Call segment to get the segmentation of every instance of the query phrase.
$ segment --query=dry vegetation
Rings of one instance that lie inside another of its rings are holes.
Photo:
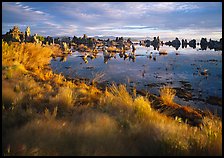
[[[174,119],[158,112],[152,108],[152,104],[147,97],[139,96],[135,94],[134,97],[128,93],[124,85],[108,87],[105,91],[98,90],[94,85],[90,86],[83,83],[77,84],[67,80],[62,76],[54,73],[49,69],[43,68],[50,63],[50,57],[52,53],[52,48],[33,44],[19,44],[15,43],[9,44],[3,42],[2,45],[2,93],[2,136],[3,140],[2,145],[3,155],[222,155],[222,120],[215,116],[207,116],[203,118],[203,125],[201,128],[188,125],[179,119]],[[167,104],[172,104],[175,94],[171,88],[164,87],[161,91],[161,100]]]
[[[173,104],[173,100],[176,94],[176,93],[175,89],[172,89],[172,88],[168,86],[165,86],[161,88],[160,91],[160,97],[164,104],[168,105],[172,105]]]

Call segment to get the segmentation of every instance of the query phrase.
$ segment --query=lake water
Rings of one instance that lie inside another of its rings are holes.
[[[159,51],[154,49],[152,46],[148,47],[136,45],[136,58],[134,61],[128,58],[120,57],[118,53],[107,61],[104,57],[101,51],[97,54],[97,58],[93,59],[87,58],[88,62],[84,61],[82,57],[85,53],[75,52],[63,59],[59,57],[51,60],[51,67],[54,72],[63,74],[64,76],[72,78],[86,78],[92,80],[93,78],[97,78],[97,82],[103,85],[113,83],[111,82],[125,84],[129,87],[136,87],[136,89],[140,91],[144,90],[159,96],[159,89],[164,85],[169,85],[176,89],[177,93],[175,99],[176,102],[182,105],[189,105],[203,109],[209,109],[214,113],[221,115],[222,107],[219,105],[222,104],[222,51],[206,50],[200,50],[198,46],[194,49],[190,47],[184,48],[180,47],[177,51],[174,47],[164,46],[160,47],[160,50],[164,49],[168,51],[168,55],[159,55]],[[207,69],[207,75],[203,75],[200,73]],[[152,51],[152,58],[149,57]],[[219,99],[221,102],[217,103]],[[156,60],[153,59],[155,56]]]

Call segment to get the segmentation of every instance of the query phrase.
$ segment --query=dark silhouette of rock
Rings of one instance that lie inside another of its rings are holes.
[[[178,50],[178,48],[179,48],[181,44],[180,40],[176,37],[176,39],[171,42],[173,43],[171,43],[173,47],[177,48],[175,49]]]
[[[182,48],[187,48],[187,40],[185,39],[186,40],[182,39]]]
[[[152,46],[157,47],[159,44],[158,36],[157,39],[155,36],[153,40],[151,43],[151,45],[154,45]]]
[[[170,41],[166,42],[165,41],[165,45],[167,45],[171,46],[172,44],[172,42]]]
[[[136,49],[133,43],[132,45],[132,51],[134,52]]]
[[[150,43],[151,45],[150,40],[145,40],[144,42],[146,47],[150,47]],[[141,41],[140,40],[140,42],[141,42]]]
[[[216,51],[218,50],[222,50],[222,39],[221,37],[220,41],[211,40],[211,38],[207,44],[209,49],[214,49]]]
[[[158,44],[159,45],[161,41],[160,40],[159,36],[157,36],[157,40]]]
[[[127,43],[132,44],[133,44],[133,41],[132,43],[131,38],[128,38],[127,41]]]
[[[159,50],[160,44],[160,40],[158,35],[157,39],[155,36],[153,40],[153,41],[150,42],[150,43],[154,48],[154,50]]]
[[[49,44],[50,45],[55,43],[55,39],[52,37],[49,36],[45,37],[43,42],[41,43],[44,44]],[[56,44],[60,44],[60,42],[58,41],[56,41]]]
[[[23,42],[25,37],[24,33],[22,31],[21,33],[18,26],[14,26],[13,29],[9,29],[11,30],[4,35],[3,36],[3,40],[7,42],[11,41],[14,42]]]
[[[37,34],[34,34],[32,42],[37,43],[39,43],[39,39],[37,38]]]
[[[140,39],[139,44],[140,46],[143,45],[141,40]]]
[[[206,50],[208,46],[208,43],[206,38],[201,38],[200,45],[202,50]]]
[[[195,49],[196,47],[196,40],[194,39],[189,41],[189,46]]]

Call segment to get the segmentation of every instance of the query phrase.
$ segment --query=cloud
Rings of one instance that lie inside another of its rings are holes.
[[[20,3],[15,5],[14,3],[8,3],[4,2],[3,5],[2,10],[3,8],[2,14],[3,12],[3,22],[13,23],[15,22],[28,23],[32,23],[37,22],[41,20],[48,20],[50,17],[48,15],[43,12],[36,10],[32,10],[34,9],[28,6],[25,6],[25,9],[24,6]]]
[[[164,2],[162,3],[154,3],[150,6],[152,11],[155,12],[163,12],[161,13],[168,12],[183,11],[185,11],[194,10],[199,8],[200,7],[196,4],[191,2],[184,2],[186,3],[181,2],[177,3],[179,2]]]
[[[160,3],[156,2],[83,2],[63,2],[33,3],[18,2],[16,3],[9,3],[3,2],[3,30],[10,29],[7,25],[16,24],[23,25],[36,24],[32,29],[45,35],[53,35],[81,36],[85,33],[90,36],[93,35],[126,35],[141,36],[159,33],[166,33],[170,32],[174,35],[181,32],[180,30],[191,30],[197,35],[197,31],[192,30],[220,30],[222,23],[222,3],[210,3],[206,2],[204,3],[182,2],[164,2]]]
[[[35,13],[40,14],[46,14],[44,12],[40,11],[34,11]]]

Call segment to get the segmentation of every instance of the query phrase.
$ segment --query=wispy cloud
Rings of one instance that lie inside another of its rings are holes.
[[[63,2],[33,3],[23,2],[9,3],[3,2],[3,32],[10,28],[6,25],[16,24],[25,25],[36,24],[36,26],[30,29],[44,34],[45,35],[67,35],[71,36],[75,35],[80,36],[85,33],[89,35],[126,35],[147,36],[151,34],[165,34],[171,31],[173,36],[176,34],[180,35],[181,30],[188,30],[188,31],[196,34],[202,30],[211,30],[211,34],[216,30],[220,32],[222,25],[222,3],[208,2],[201,3],[185,2],[105,2]]]

